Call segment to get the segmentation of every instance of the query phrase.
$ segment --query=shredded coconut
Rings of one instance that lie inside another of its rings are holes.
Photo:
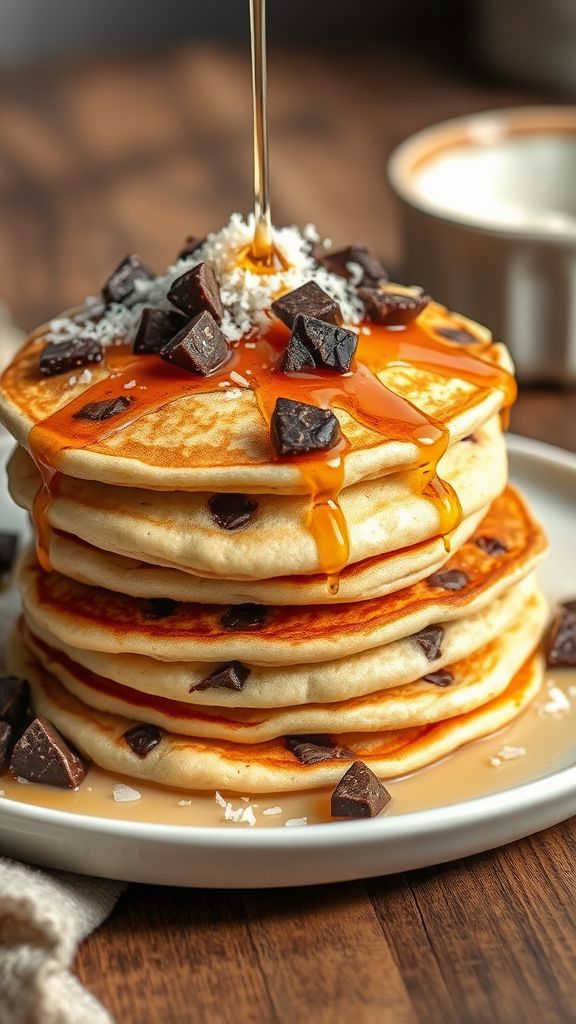
[[[569,699],[563,691],[555,685],[550,685],[548,691],[547,698],[544,704],[540,707],[539,712],[540,716],[553,716],[563,714],[570,710],[571,705]]]
[[[246,380],[246,378],[236,371],[231,371],[230,376],[231,380],[242,387],[249,388],[250,386],[249,381]]]
[[[23,777],[16,777],[16,781],[19,783],[24,785],[29,784],[29,780],[28,780]]]
[[[96,339],[105,347],[133,340],[143,309],[147,306],[167,310],[174,309],[166,296],[172,283],[186,271],[204,261],[212,265],[220,287],[222,301],[225,308],[222,330],[230,341],[266,331],[272,320],[270,309],[272,301],[280,294],[293,290],[309,281],[314,281],[339,304],[346,323],[355,324],[362,318],[363,306],[357,294],[354,283],[319,266],[310,254],[310,242],[319,243],[319,234],[313,225],[308,225],[301,231],[294,226],[277,229],[274,233],[275,243],[287,261],[288,269],[265,275],[256,274],[238,264],[238,252],[248,247],[253,237],[253,216],[246,219],[236,213],[220,231],[208,235],[202,246],[191,255],[178,261],[152,280],[138,281],[134,292],[125,303],[112,303],[103,311],[101,298],[89,296],[80,310],[69,316],[60,316],[50,322],[47,339],[56,342],[70,340],[81,332],[83,337]],[[325,248],[330,248],[331,241],[327,239],[322,243]]]
[[[191,806],[192,804],[192,800],[183,800],[185,799],[177,801],[179,807],[180,806]]]
[[[271,807],[265,808],[262,812],[262,814],[268,816],[274,816],[282,814],[282,808],[278,806],[273,806],[275,807]]]
[[[133,388],[136,387],[137,381],[134,379],[124,384],[124,389],[128,390]]]
[[[92,377],[92,371],[86,367],[78,379],[78,382],[83,385],[91,383]]]
[[[308,821],[307,817],[302,817],[298,818],[288,819],[285,823],[285,827],[298,827],[307,825]]]
[[[75,386],[77,382],[77,376],[73,375],[68,379],[68,386],[71,387]]]
[[[113,798],[115,802],[132,802],[141,799],[141,793],[135,789],[122,783],[113,785]]]
[[[504,745],[498,752],[497,754],[489,758],[489,763],[495,767],[500,767],[503,761],[511,760],[527,755],[527,749],[521,746]]]
[[[234,808],[232,804],[224,798],[220,792],[216,790],[215,795],[216,803],[223,809],[225,821],[236,823],[246,823],[251,827],[256,826],[256,817],[254,813],[254,808],[258,805],[251,805]]]

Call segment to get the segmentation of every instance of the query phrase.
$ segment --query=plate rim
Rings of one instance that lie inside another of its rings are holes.
[[[562,769],[493,793],[445,805],[390,817],[386,815],[364,820],[327,821],[294,828],[238,829],[196,825],[187,823],[166,825],[158,822],[144,822],[90,815],[54,809],[0,798],[0,823],[27,824],[109,836],[115,839],[143,840],[178,846],[188,845],[226,847],[256,847],[273,850],[288,844],[303,847],[332,847],[346,845],[351,841],[396,841],[417,835],[422,837],[433,832],[448,832],[484,822],[494,822],[511,811],[522,814],[544,802],[552,808],[576,790],[576,762]],[[576,453],[535,439],[514,434],[507,434],[507,445],[510,454],[527,457],[576,475]],[[550,792],[551,781],[555,788]]]

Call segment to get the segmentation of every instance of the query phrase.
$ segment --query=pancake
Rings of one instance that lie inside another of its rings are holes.
[[[352,604],[301,607],[259,606],[255,609],[263,620],[256,628],[222,628],[228,607],[188,603],[174,606],[161,619],[150,603],[96,587],[86,586],[54,572],[43,572],[30,552],[21,560],[18,575],[25,610],[30,622],[75,647],[114,653],[132,653],[169,661],[197,661],[215,663],[238,659],[252,664],[285,665],[329,661],[377,647],[415,633],[431,623],[450,621],[476,613],[531,571],[547,547],[543,532],[513,489],[508,489],[494,515],[493,534],[506,550],[498,555],[490,554],[471,539],[446,564],[465,573],[468,581],[457,591],[434,585],[425,579],[405,589],[386,596]]]
[[[438,569],[445,563],[447,555],[444,539],[438,536],[419,544],[358,562],[344,568],[338,576],[338,593],[329,588],[324,574],[282,576],[263,580],[237,580],[213,579],[100,550],[66,533],[51,530],[47,548],[50,564],[56,571],[80,582],[141,598],[156,598],[212,604],[237,604],[248,602],[281,605],[331,604],[362,600],[387,594],[409,586]],[[478,527],[489,509],[484,508],[463,520],[450,537],[450,552],[455,553]]]
[[[287,735],[330,733],[335,730],[361,733],[426,725],[466,713],[495,698],[506,688],[540,639],[546,622],[547,605],[537,591],[523,605],[513,622],[488,644],[460,661],[448,666],[454,682],[442,688],[423,678],[402,686],[397,686],[362,697],[331,704],[309,704],[279,709],[221,708],[198,707],[188,703],[143,694],[80,668],[71,659],[39,640],[27,629],[24,633],[25,641],[47,671],[54,675],[67,690],[90,707],[155,725],[177,734],[252,744]]]
[[[140,489],[113,487],[63,476],[46,515],[50,527],[69,533],[98,548],[151,563],[183,569],[198,575],[228,579],[267,578],[286,575],[318,573],[322,569],[318,545],[308,526],[309,498],[274,495],[259,497],[257,510],[246,526],[230,532],[219,527],[210,513],[208,493],[151,492]],[[426,497],[416,491],[412,473],[399,473],[378,480],[366,481],[341,491],[340,504],[349,536],[349,564],[412,546],[439,535],[442,524],[440,510]],[[451,445],[438,468],[458,496],[464,519],[486,507],[505,488],[507,473],[506,449],[497,416],[477,432],[475,445],[465,442]],[[41,486],[41,478],[31,459],[22,449],[14,455],[8,468],[11,493],[17,503],[31,511],[35,496]]]
[[[277,394],[289,397],[294,393],[294,381],[270,371],[289,336],[286,327],[277,323],[266,337],[241,343],[223,369],[206,379],[182,372],[154,356],[133,357],[124,346],[106,349],[106,363],[92,366],[88,382],[69,374],[42,379],[37,364],[49,328],[39,329],[5,372],[0,387],[0,417],[21,446],[30,447],[32,428],[41,423],[47,428],[40,439],[50,446],[49,466],[71,476],[110,484],[136,486],[162,490],[253,490],[265,492],[306,493],[310,490],[298,463],[276,460],[271,446],[267,419]],[[339,391],[356,383],[330,378],[331,402],[348,443],[342,485],[347,486],[364,479],[420,464],[426,441],[444,432],[444,446],[475,431],[515,396],[510,358],[503,346],[490,344],[478,326],[475,345],[459,345],[439,337],[436,327],[460,329],[463,320],[432,302],[418,319],[399,333],[372,325],[360,332],[357,358],[381,383],[382,430],[376,431]],[[97,425],[80,441],[73,414],[87,402],[102,400],[102,395],[128,396],[126,385],[130,388],[131,409],[109,426]],[[248,385],[233,389],[218,388],[236,381],[231,373]],[[353,372],[364,381],[366,372]],[[306,383],[298,382],[298,394]]]
[[[443,633],[437,658],[427,657],[421,644],[411,636],[362,653],[327,662],[277,667],[246,664],[249,674],[241,691],[223,688],[195,689],[206,678],[206,664],[197,662],[163,662],[134,654],[112,654],[75,648],[34,623],[29,626],[37,640],[89,672],[120,684],[141,694],[157,696],[192,705],[226,708],[282,708],[298,705],[336,702],[413,682],[423,675],[470,656],[509,627],[535,592],[535,581],[533,574],[506,591],[476,614],[442,624]]]
[[[305,790],[336,784],[348,766],[347,760],[325,761],[311,765],[303,765],[280,738],[251,746],[233,742],[198,739],[167,733],[159,744],[143,759],[135,755],[122,736],[136,721],[90,708],[71,694],[43,669],[15,633],[9,654],[10,670],[30,679],[36,713],[47,717],[95,764],[112,772],[155,783],[185,789],[229,789],[249,793]],[[332,740],[350,750],[353,759],[361,759],[382,778],[396,777],[426,766],[445,756],[464,744],[499,730],[520,715],[538,693],[543,680],[543,665],[539,656],[533,655],[524,664],[501,695],[477,709],[436,724],[367,734],[351,733],[329,734]]]

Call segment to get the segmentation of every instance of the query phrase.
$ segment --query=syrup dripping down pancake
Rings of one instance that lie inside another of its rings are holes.
[[[196,689],[207,677],[207,665],[200,662],[163,662],[135,654],[111,654],[74,647],[35,623],[29,622],[29,629],[37,639],[88,671],[141,693],[199,706],[213,706],[229,708],[275,708],[336,702],[403,685],[473,654],[477,650],[489,643],[511,624],[535,590],[534,575],[530,574],[475,614],[441,624],[443,633],[437,655],[427,657],[422,646],[413,635],[364,652],[325,662],[274,667],[245,664],[249,674],[240,691],[223,688]]]
[[[503,347],[481,339],[474,345],[458,345],[441,339],[435,327],[460,327],[460,319],[433,302],[415,323],[401,331],[371,326],[368,334],[360,333],[357,355],[360,378],[301,375],[296,381],[272,370],[289,337],[283,325],[274,326],[266,337],[235,348],[230,363],[210,378],[199,378],[170,366],[154,356],[134,357],[124,345],[105,350],[107,363],[92,367],[90,383],[69,386],[67,376],[41,379],[37,363],[43,343],[43,330],[38,331],[3,375],[0,391],[0,416],[22,446],[34,449],[37,459],[51,469],[81,478],[152,489],[219,490],[308,493],[310,489],[297,462],[275,460],[270,444],[267,419],[277,394],[332,407],[339,418],[347,445],[342,487],[374,475],[418,466],[436,444],[445,449],[449,441],[470,434],[516,395],[509,357]],[[132,406],[111,424],[80,424],[73,416],[84,404],[115,395],[131,395]],[[233,371],[247,383],[231,401],[218,384],[229,383]],[[31,438],[35,426],[42,430]]]
[[[58,574],[44,572],[29,553],[23,560],[18,571],[24,606],[30,621],[76,647],[118,653],[133,653],[168,661],[201,661],[217,663],[236,659],[256,664],[300,664],[327,661],[383,645],[413,633],[435,622],[447,621],[474,613],[528,573],[547,548],[544,533],[511,489],[501,500],[501,515],[495,535],[506,550],[498,556],[488,553],[472,540],[463,545],[445,567],[466,573],[467,583],[457,591],[432,585],[425,579],[401,591],[364,602],[329,606],[289,607],[270,606],[257,610],[262,620],[254,627],[226,629],[222,621],[229,611],[226,607],[195,604],[179,604],[160,620],[153,619],[147,602],[106,590],[86,586]]]
[[[230,579],[261,578],[322,572],[321,553],[308,527],[309,499],[299,497],[258,496],[257,507],[250,521],[242,528],[231,532],[219,527],[210,512],[210,494],[152,492],[134,488],[120,488],[61,476],[47,515],[50,527],[69,533],[91,545],[118,554],[186,571],[202,576]],[[365,481],[342,491],[339,505],[346,524],[349,546],[349,564],[418,544],[442,533],[442,523],[437,509],[427,498],[416,492],[411,473],[398,473],[375,481]],[[465,519],[487,506],[505,487],[507,472],[506,450],[498,419],[494,418],[476,433],[476,443],[462,442],[451,445],[440,464],[441,474],[457,495]],[[21,448],[14,456],[8,469],[12,497],[30,511],[42,481],[31,459]]]
[[[252,744],[288,735],[363,732],[372,732],[426,725],[469,712],[497,697],[509,684],[512,678],[533,651],[544,629],[547,613],[546,603],[535,589],[524,603],[515,619],[490,642],[463,659],[448,666],[453,682],[443,688],[423,678],[362,697],[328,704],[309,704],[279,709],[211,708],[144,694],[83,669],[66,655],[52,648],[25,629],[24,640],[47,671],[58,679],[65,689],[90,707],[158,726],[167,731],[183,735]]]
[[[349,763],[340,759],[304,766],[280,739],[249,746],[227,741],[203,740],[167,733],[160,744],[144,759],[138,758],[131,750],[122,736],[136,721],[90,708],[68,692],[44,670],[15,633],[9,654],[10,670],[30,679],[36,713],[47,717],[95,764],[110,771],[164,785],[185,789],[227,789],[250,793],[305,790],[337,784]],[[532,655],[524,664],[501,695],[477,709],[436,724],[368,734],[330,734],[332,740],[350,750],[353,759],[361,759],[382,778],[398,777],[431,764],[467,743],[501,729],[520,715],[540,691],[543,678],[543,666],[539,655]]]

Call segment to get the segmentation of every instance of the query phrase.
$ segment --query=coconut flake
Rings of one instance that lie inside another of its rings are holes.
[[[296,827],[305,826],[309,823],[307,817],[296,818],[290,819],[285,822],[285,827]]]
[[[540,707],[539,712],[540,716],[554,716],[561,715],[570,710],[571,704],[570,700],[562,690],[555,685],[550,685],[548,690],[546,702]]]
[[[192,804],[192,800],[188,800],[182,799],[177,802],[178,807],[179,806],[191,806]]]
[[[504,745],[498,752],[496,755],[489,757],[489,764],[495,767],[500,767],[504,761],[512,760],[527,755],[527,749],[521,746]]]
[[[262,814],[268,816],[274,816],[282,814],[282,808],[279,806],[275,806],[266,808],[262,812]]]
[[[134,788],[121,783],[113,785],[113,798],[115,802],[132,802],[141,799],[141,793]]]

